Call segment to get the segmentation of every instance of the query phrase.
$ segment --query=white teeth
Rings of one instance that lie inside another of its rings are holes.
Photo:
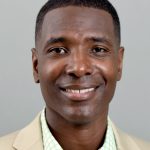
[[[95,88],[89,88],[89,89],[75,90],[70,89],[66,89],[66,92],[71,93],[79,94],[80,93],[87,93],[95,90],[93,89]]]

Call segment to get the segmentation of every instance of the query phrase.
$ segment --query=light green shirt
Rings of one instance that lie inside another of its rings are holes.
[[[63,150],[62,148],[52,134],[49,129],[46,121],[45,113],[45,109],[44,109],[41,114],[41,124],[42,130],[43,140],[43,144],[44,150]],[[97,150],[117,150],[114,134],[113,135],[113,130],[111,126],[110,120],[108,118],[108,125],[107,129],[106,136],[103,146],[99,149]]]

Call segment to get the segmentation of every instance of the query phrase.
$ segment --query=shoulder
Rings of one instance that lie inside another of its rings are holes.
[[[125,133],[123,133],[126,138],[127,142],[129,139],[130,143],[135,143],[133,144],[137,145],[137,147],[141,150],[150,150],[150,143],[145,141],[141,139]]]
[[[9,150],[24,149],[28,149],[34,145],[34,147],[41,147],[42,150],[42,137],[40,121],[40,114],[38,114],[36,118],[29,124],[19,131],[17,131],[8,135],[4,136],[0,138],[0,150]]]
[[[0,149],[7,150],[15,150],[13,148],[13,144],[15,139],[18,134],[18,130],[17,132],[12,133],[8,135],[1,137],[0,138]]]
[[[150,143],[145,141],[143,141],[143,140],[128,134],[124,132],[115,126],[114,123],[111,122],[115,137],[117,146],[118,146],[120,150],[134,150],[132,149],[139,150],[150,150]]]

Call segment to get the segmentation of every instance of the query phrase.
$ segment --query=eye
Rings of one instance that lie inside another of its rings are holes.
[[[51,55],[66,55],[64,54],[68,53],[67,49],[63,47],[55,47],[50,49],[49,48],[48,53]]]
[[[94,47],[92,51],[95,53],[104,53],[108,51],[106,50],[105,49],[100,47],[96,47],[95,49]]]
[[[109,52],[106,48],[98,47],[96,47],[92,49],[92,53],[94,53],[94,54],[99,56],[103,56]]]

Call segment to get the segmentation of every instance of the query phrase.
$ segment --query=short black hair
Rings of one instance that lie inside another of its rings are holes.
[[[121,40],[120,22],[119,17],[116,10],[112,4],[107,0],[50,0],[46,2],[46,3],[41,9],[38,14],[36,21],[35,38],[35,42],[40,34],[40,33],[44,19],[45,15],[50,11],[54,9],[64,7],[71,6],[88,7],[99,9],[103,10],[109,13],[112,17],[114,24],[115,32],[118,39],[119,44]]]

